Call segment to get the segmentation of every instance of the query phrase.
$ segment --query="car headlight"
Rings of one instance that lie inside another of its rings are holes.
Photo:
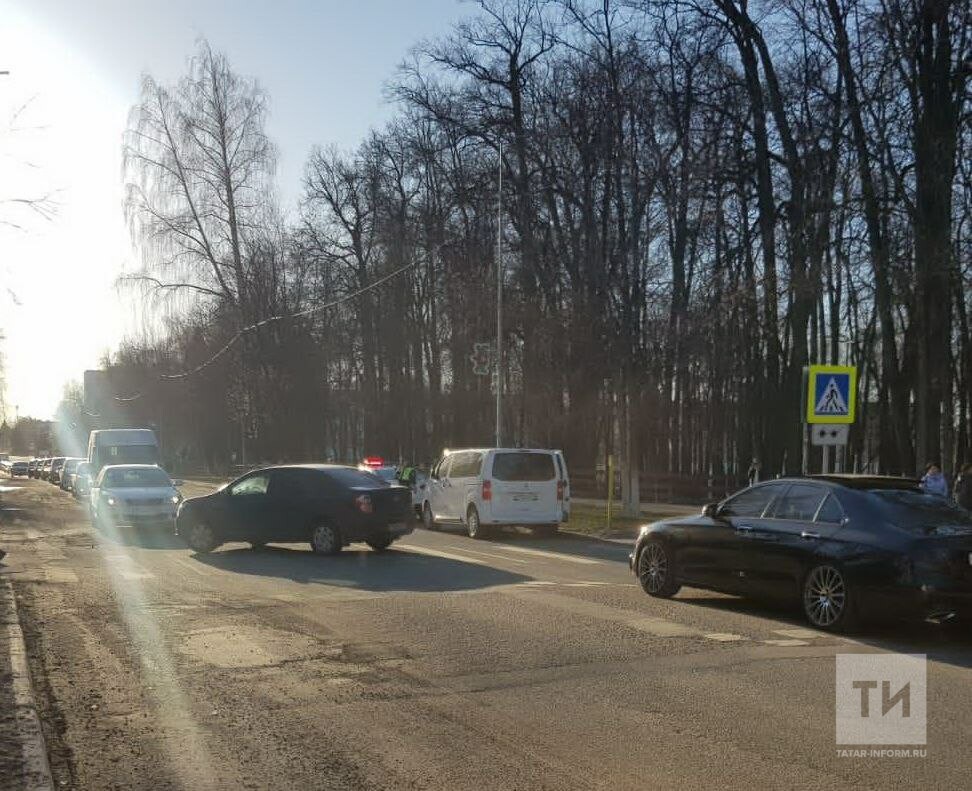
[[[176,495],[171,496],[170,501],[172,504],[176,505],[180,503],[181,499],[181,498],[178,494]]]
[[[109,506],[115,506],[117,503],[116,499],[112,497],[107,497],[106,501]]]

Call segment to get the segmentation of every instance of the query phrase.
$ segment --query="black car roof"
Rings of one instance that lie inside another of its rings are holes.
[[[914,478],[895,476],[884,476],[860,474],[822,474],[807,476],[812,479],[834,483],[848,488],[864,490],[882,489],[891,490],[917,490],[921,488],[920,481]]]
[[[294,463],[292,464],[286,464],[272,465],[255,468],[243,474],[248,474],[255,472],[274,470],[299,469],[303,469],[315,471],[342,470],[346,470],[361,471],[357,467],[343,464],[323,463]]]

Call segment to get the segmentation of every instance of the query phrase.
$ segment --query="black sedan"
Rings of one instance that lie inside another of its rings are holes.
[[[394,540],[413,531],[412,495],[409,489],[389,483],[369,473],[338,465],[295,465],[261,469],[248,473],[212,494],[183,501],[177,514],[177,531],[197,553],[210,552],[224,542],[243,541],[257,548],[269,543],[308,542],[317,554],[335,554],[351,542],[363,541],[376,551],[385,550]]]
[[[917,480],[862,476],[817,476],[809,478],[779,479],[750,487],[719,503],[706,506],[700,516],[660,522],[643,527],[630,557],[631,567],[648,595],[670,598],[684,585],[738,594],[800,599],[808,622],[821,629],[838,630],[849,628],[858,617],[868,612],[943,620],[972,611],[972,514],[941,497],[923,493]]]

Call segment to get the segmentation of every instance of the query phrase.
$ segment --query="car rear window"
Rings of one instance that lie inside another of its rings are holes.
[[[943,497],[914,490],[871,490],[871,494],[878,502],[892,523],[903,528],[923,532],[941,527],[950,526],[972,527],[972,513]]]
[[[515,481],[536,482],[553,480],[556,476],[552,455],[540,453],[514,452],[496,453],[493,460],[492,477],[501,481]]]
[[[387,487],[391,484],[374,474],[349,468],[334,468],[326,470],[325,475],[330,479],[345,487],[352,488],[368,487],[369,488],[380,488]]]

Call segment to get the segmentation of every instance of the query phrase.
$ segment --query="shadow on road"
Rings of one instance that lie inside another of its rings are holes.
[[[237,548],[192,556],[199,562],[222,570],[245,574],[288,579],[302,583],[317,583],[371,591],[444,592],[478,589],[527,581],[530,577],[487,566],[391,548],[381,553],[368,550],[346,550],[334,556],[318,556],[307,550],[274,546],[258,550]]]
[[[965,668],[972,668],[972,633],[969,620],[938,624],[921,621],[896,621],[885,618],[864,621],[863,625],[844,636],[862,644],[887,652],[918,654],[926,654],[928,659]],[[777,620],[781,625],[798,628],[810,628],[802,616],[799,604],[753,598],[744,598],[698,591],[699,597],[688,598],[676,597],[673,601],[679,601],[688,606],[699,606],[738,614]]]

